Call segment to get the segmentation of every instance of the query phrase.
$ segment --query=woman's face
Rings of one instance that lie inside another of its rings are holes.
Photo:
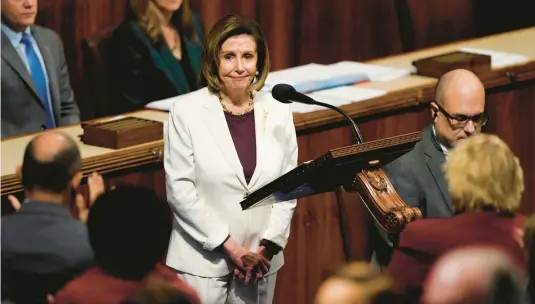
[[[156,5],[159,8],[168,12],[174,12],[178,10],[182,4],[183,0],[152,0]]]
[[[255,39],[251,35],[241,34],[228,38],[222,45],[219,54],[219,76],[226,90],[234,90],[245,89],[250,86],[257,70],[257,62],[258,58],[257,53],[257,47]]]

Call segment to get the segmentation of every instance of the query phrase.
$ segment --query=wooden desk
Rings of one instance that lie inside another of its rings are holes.
[[[368,254],[368,236],[367,231],[370,222],[366,211],[356,195],[341,191],[300,199],[292,224],[290,241],[285,251],[286,264],[279,274],[275,303],[310,303],[325,271],[348,260],[367,258]],[[535,153],[535,124],[532,119],[535,115],[535,67],[529,63],[516,72],[516,83],[511,83],[504,70],[500,76],[484,82],[488,90],[487,107],[491,117],[485,131],[497,134],[507,142],[518,156],[525,172],[526,191],[522,201],[522,212],[527,213],[533,210],[535,180],[533,174],[535,167],[533,160]],[[417,76],[408,76],[386,83],[367,83],[360,86],[387,90],[388,94],[379,98],[351,104],[343,107],[357,120],[365,140],[373,140],[420,130],[431,121],[427,103],[431,100],[436,79]],[[104,173],[114,183],[125,182],[153,188],[160,195],[165,197],[165,188],[161,157],[162,141],[116,151],[79,144],[84,159],[83,168],[87,174],[95,170]],[[351,144],[352,138],[351,131],[337,114],[326,110],[311,113],[296,114],[294,118],[298,132],[299,162],[315,158],[329,149]],[[462,42],[372,61],[372,63],[388,66],[409,68],[413,60],[447,52],[462,46],[469,46],[518,53],[535,59],[535,27],[504,34]],[[3,140],[1,149],[2,155],[2,195],[20,192],[21,188],[14,174],[16,166],[21,162],[24,148],[32,136]],[[168,113],[152,111],[140,111],[129,115],[165,121]],[[63,127],[64,132],[76,137],[82,134],[80,126]]]

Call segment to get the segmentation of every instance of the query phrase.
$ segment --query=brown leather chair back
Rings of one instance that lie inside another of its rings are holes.
[[[111,36],[116,27],[108,29],[93,37],[83,39],[82,44],[83,63],[84,73],[84,81],[87,89],[87,93],[90,101],[87,111],[90,112],[85,115],[88,118],[97,118],[113,114],[112,111],[112,105],[114,98],[114,91],[110,83],[111,67],[110,63],[111,45]]]

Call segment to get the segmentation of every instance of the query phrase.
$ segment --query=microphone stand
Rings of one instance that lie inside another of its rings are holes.
[[[364,141],[362,136],[358,127],[352,118],[345,112],[339,108],[335,106],[325,103],[314,100],[314,104],[331,109],[337,112],[346,118],[351,124],[354,136],[357,142],[357,144],[361,144],[365,142]]]

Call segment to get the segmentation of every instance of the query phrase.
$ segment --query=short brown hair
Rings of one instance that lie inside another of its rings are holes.
[[[449,189],[454,207],[458,211],[480,211],[484,209],[493,209],[497,211],[514,212],[518,209],[524,188],[523,172],[518,159],[504,142],[497,135],[479,134],[468,138],[457,147],[452,150],[444,167]]]
[[[242,15],[232,14],[224,17],[217,22],[211,29],[206,38],[202,56],[202,61],[201,74],[199,82],[200,87],[207,86],[211,93],[219,93],[223,87],[221,80],[218,73],[219,61],[219,55],[222,45],[228,38],[242,34],[246,34],[251,36],[255,39],[258,56],[257,65],[257,70],[259,73],[257,82],[251,88],[257,91],[262,88],[269,72],[270,66],[268,47],[263,34],[257,22],[250,18]]]

